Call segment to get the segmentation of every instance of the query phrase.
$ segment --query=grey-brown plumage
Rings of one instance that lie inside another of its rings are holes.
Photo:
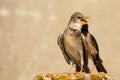
[[[66,61],[67,61],[67,62],[69,65],[71,61],[73,65],[74,63],[76,66],[76,71],[79,72],[80,72],[81,68],[81,59],[85,60],[82,62],[84,63],[83,67],[85,68],[85,72],[87,73],[91,72],[90,71],[88,67],[88,56],[86,51],[87,51],[85,46],[86,44],[86,43],[83,39],[81,35],[81,29],[83,24],[81,20],[80,19],[85,17],[81,14],[82,13],[76,12],[77,13],[73,14],[68,25],[68,26],[63,33],[64,34],[61,34],[58,38],[58,44],[62,51]],[[84,56],[86,57],[83,57]]]
[[[81,64],[83,60],[83,70],[81,71],[85,71],[86,73],[90,73],[90,71],[88,67],[88,57],[91,58],[96,66],[97,70],[100,72],[106,72],[106,71],[102,64],[102,61],[99,56],[99,51],[97,43],[94,37],[89,33],[88,29],[88,25],[86,20],[85,19],[86,17],[79,12],[77,12],[72,15],[67,27],[63,33],[64,34],[62,34],[58,37],[58,41],[57,41],[60,48],[61,49],[65,59],[68,64],[70,64],[70,61],[71,63],[76,65],[76,72],[80,72],[81,70],[81,65],[82,66]]]

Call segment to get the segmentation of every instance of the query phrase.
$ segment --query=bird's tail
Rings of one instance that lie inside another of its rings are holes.
[[[107,73],[107,72],[102,63],[103,62],[99,62],[96,64],[95,65],[98,72],[102,72]]]

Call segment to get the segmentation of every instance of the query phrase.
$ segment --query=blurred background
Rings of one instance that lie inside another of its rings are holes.
[[[61,34],[66,27],[70,18],[70,17],[75,11],[83,13],[86,16],[91,17],[88,19],[90,32],[95,36],[99,45],[100,49],[100,55],[101,57],[104,61],[104,65],[107,69],[109,73],[114,79],[115,80],[119,80],[120,78],[120,38],[119,34],[120,30],[120,0],[0,0],[0,80],[32,80],[33,76],[38,73],[51,72],[67,72],[69,68],[56,42],[57,40],[58,35]]]

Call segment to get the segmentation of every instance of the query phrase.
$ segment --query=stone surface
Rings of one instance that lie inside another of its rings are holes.
[[[42,73],[44,74],[40,73],[42,74],[38,74],[34,76],[33,80],[113,80],[110,76],[104,73],[99,73],[93,74],[92,72],[92,74],[78,73]]]

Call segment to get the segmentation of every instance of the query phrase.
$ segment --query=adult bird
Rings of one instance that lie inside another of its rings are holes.
[[[85,40],[87,44],[86,48],[87,47],[88,58],[90,58],[93,62],[96,67],[96,68],[98,72],[102,72],[107,73],[107,72],[102,63],[103,62],[99,55],[99,48],[96,40],[94,36],[89,32],[88,28],[88,24],[84,24],[86,25],[83,25],[81,29],[82,35],[82,36],[86,38],[83,40]],[[84,19],[86,18],[82,19],[82,21],[87,23],[88,22]]]
[[[81,63],[83,60],[83,66],[84,70],[86,73],[90,73],[90,71],[88,67],[88,57],[87,50],[85,46],[86,46],[86,44],[85,39],[84,41],[81,35],[82,34],[81,30],[82,26],[86,24],[86,23],[81,20],[84,18],[85,18],[81,13],[77,12],[72,15],[67,27],[63,33],[64,34],[62,34],[58,37],[58,41],[57,41],[60,48],[61,49],[65,59],[69,65],[72,61],[73,66],[75,63],[76,67],[76,72],[80,72],[81,71],[81,67],[82,67]]]
[[[92,35],[92,34],[89,33],[88,28],[88,24],[86,20],[86,17],[82,14],[79,12],[75,12],[71,17],[67,27],[64,31],[63,34],[61,34],[58,38],[57,42],[60,48],[61,49],[65,59],[68,64],[72,63],[72,65],[76,65],[76,72],[80,72],[81,70],[87,72],[85,73],[90,73],[90,71],[88,65],[88,58],[92,59],[98,71],[99,72],[103,72],[107,73],[107,72],[103,66],[102,63],[102,61],[99,56],[99,49],[97,43],[95,39]]]

